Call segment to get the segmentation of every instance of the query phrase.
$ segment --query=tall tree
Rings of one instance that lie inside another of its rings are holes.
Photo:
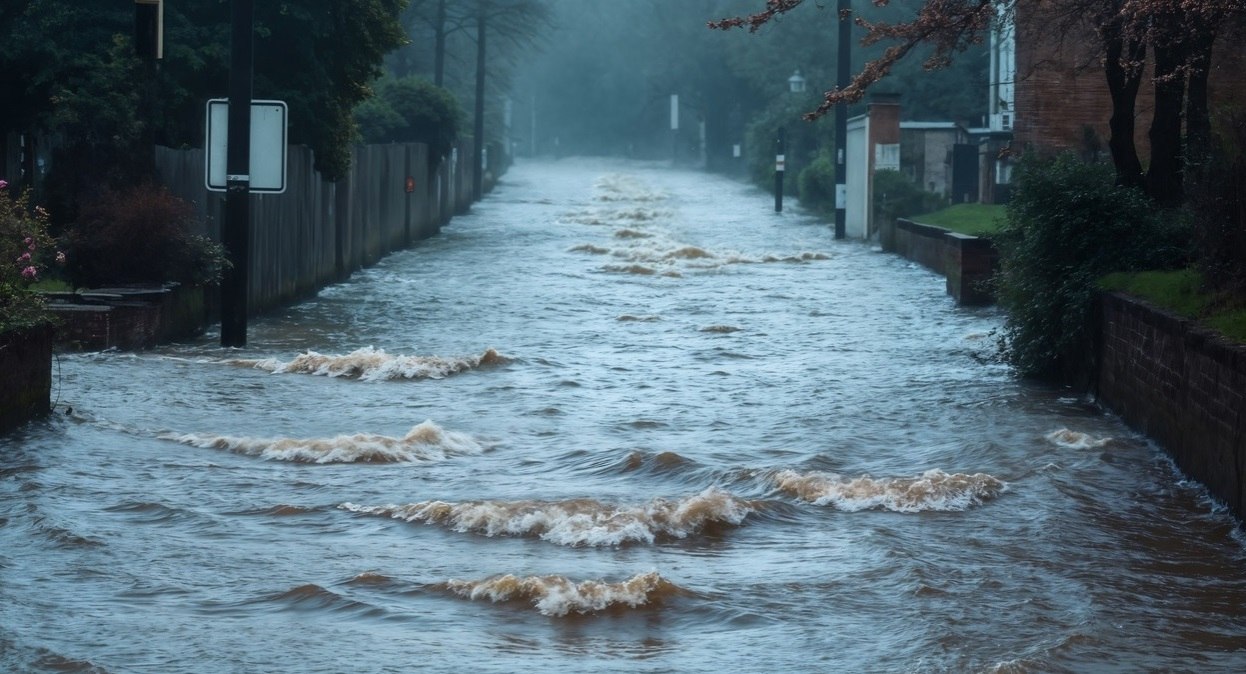
[[[510,46],[513,54],[515,48],[533,45],[540,38],[541,30],[550,26],[550,11],[544,0],[472,0],[472,18],[475,22],[476,64],[473,133],[473,194],[477,200],[483,195],[485,132],[485,109],[489,35],[494,35],[500,43]]]

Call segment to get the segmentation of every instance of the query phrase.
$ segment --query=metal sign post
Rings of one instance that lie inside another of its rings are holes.
[[[253,70],[253,0],[232,0],[231,67],[229,85],[228,138],[225,216],[222,231],[222,242],[228,253],[232,265],[221,285],[221,345],[227,347],[242,347],[246,345],[250,256],[250,137]]]

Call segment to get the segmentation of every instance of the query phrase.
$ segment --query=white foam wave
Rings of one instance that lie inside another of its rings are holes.
[[[780,490],[802,500],[818,505],[829,505],[841,510],[852,512],[871,509],[882,509],[901,512],[944,511],[960,511],[994,498],[1007,489],[1007,483],[987,474],[951,474],[935,469],[926,472],[915,478],[890,478],[876,479],[867,475],[850,479],[832,473],[812,472],[804,474],[789,470],[779,471],[772,479]]]
[[[678,500],[655,499],[638,506],[621,506],[588,499],[557,501],[479,501],[456,503],[440,501],[429,501],[405,505],[365,506],[345,502],[338,507],[354,512],[443,526],[453,531],[477,533],[489,536],[536,536],[550,542],[567,546],[616,546],[628,543],[653,543],[659,538],[684,539],[714,525],[739,525],[754,509],[751,504],[725,491],[711,487],[696,495]]]
[[[343,435],[331,438],[309,439],[281,438],[258,438],[200,434],[167,434],[159,437],[195,447],[219,449],[264,459],[323,464],[332,463],[387,463],[428,462],[444,460],[453,456],[479,454],[484,450],[483,446],[469,435],[446,430],[431,421],[424,421],[399,438],[370,434]]]
[[[509,359],[490,348],[478,356],[455,357],[390,355],[383,350],[366,347],[344,355],[326,355],[308,351],[287,362],[271,359],[256,360],[238,359],[226,361],[231,364],[265,370],[275,374],[296,373],[335,377],[354,378],[367,381],[377,381],[407,379],[437,379],[485,366],[508,363]]]
[[[595,198],[599,201],[609,202],[616,201],[658,201],[666,199],[667,195],[663,192],[651,190],[644,182],[633,176],[621,174],[612,174],[600,177],[594,185],[601,192]]]
[[[1045,435],[1047,440],[1059,446],[1071,449],[1092,449],[1102,447],[1111,442],[1112,438],[1104,438],[1096,439],[1088,434],[1070,430],[1065,427]]]
[[[668,597],[687,593],[676,585],[655,572],[648,572],[617,583],[595,580],[575,582],[563,576],[539,576],[519,577],[509,574],[477,581],[451,580],[444,585],[446,589],[462,597],[474,600],[487,599],[493,602],[520,601],[530,602],[544,615],[560,617],[573,613],[586,614],[599,612],[616,607],[636,608],[657,603]]]

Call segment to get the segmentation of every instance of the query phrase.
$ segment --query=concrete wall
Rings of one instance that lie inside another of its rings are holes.
[[[1141,301],[1117,294],[1102,294],[1099,299],[1100,316],[1098,384],[1099,400],[1129,424],[1161,444],[1186,474],[1204,484],[1215,497],[1225,502],[1239,519],[1246,519],[1246,345],[1232,344],[1182,318],[1157,310]]]
[[[44,328],[0,334],[0,372],[5,373],[0,378],[0,433],[7,431],[33,418],[48,413],[50,408],[52,344],[50,329]]]

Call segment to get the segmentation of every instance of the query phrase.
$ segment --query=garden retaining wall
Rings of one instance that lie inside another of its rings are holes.
[[[945,276],[947,293],[962,305],[983,305],[994,302],[988,284],[998,264],[997,252],[989,239],[956,233],[940,227],[923,224],[904,219],[897,219],[882,226],[879,238],[884,250],[900,255]]]
[[[1186,319],[1161,311],[1142,301],[1114,292],[1099,295],[1099,325],[1097,390],[1100,401],[1129,424],[1161,445],[1184,473],[1203,484],[1241,520],[1246,519],[1246,345],[1232,343]]]
[[[51,330],[45,327],[0,334],[0,372],[4,373],[0,378],[0,433],[7,431],[31,419],[48,413],[50,409],[52,350]]]

